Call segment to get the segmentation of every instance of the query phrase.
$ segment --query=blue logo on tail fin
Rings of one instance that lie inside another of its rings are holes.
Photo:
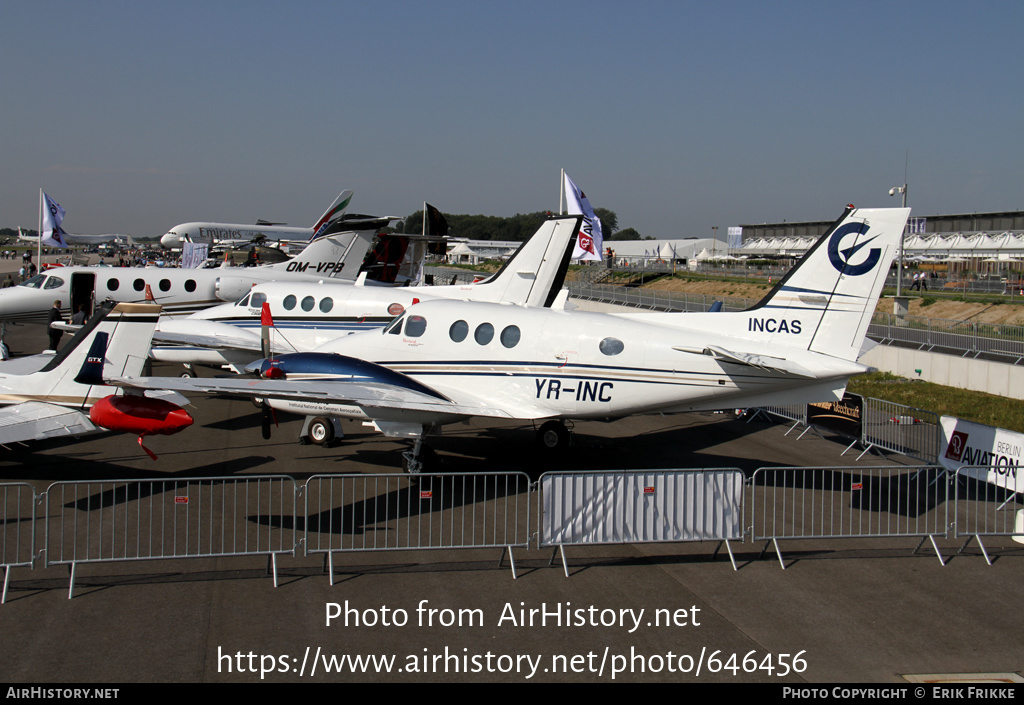
[[[828,248],[828,255],[831,263],[840,273],[855,276],[863,275],[871,271],[879,262],[882,253],[880,248],[873,248],[869,251],[867,259],[860,264],[855,265],[850,263],[850,258],[868,244],[879,236],[870,239],[856,244],[843,250],[839,249],[840,242],[846,236],[853,233],[863,235],[869,229],[866,223],[848,223],[838,228],[829,239]]]
[[[107,332],[98,332],[92,344],[80,371],[74,379],[77,383],[89,385],[104,385],[102,376],[105,353],[107,348],[108,336]]]

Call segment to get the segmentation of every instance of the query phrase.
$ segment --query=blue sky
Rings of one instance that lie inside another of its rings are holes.
[[[342,2],[36,2],[4,0],[0,5],[5,54],[0,66],[0,226],[36,226],[40,187],[67,209],[66,231],[158,235],[185,221],[253,222],[258,218],[310,226],[343,187],[354,189],[353,212],[404,216],[428,201],[446,212],[503,215],[557,208],[560,169],[564,168],[596,206],[617,211],[620,225],[657,238],[712,235],[712,227],[771,221],[834,219],[846,203],[875,207],[900,204],[886,192],[902,182],[909,152],[909,203],[916,215],[1024,209],[1023,2],[745,2],[404,1]]]

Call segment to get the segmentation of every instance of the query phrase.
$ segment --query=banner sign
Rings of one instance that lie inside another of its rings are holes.
[[[940,464],[953,472],[962,466],[988,466],[988,471],[966,471],[970,476],[1016,492],[1024,492],[1024,480],[1021,476],[1020,469],[1024,444],[1024,434],[966,421],[955,417],[941,416],[942,438],[939,455]]]
[[[824,430],[833,432],[853,438],[860,438],[862,433],[862,419],[863,399],[860,395],[845,393],[841,401],[810,404],[807,405],[807,424]]]
[[[198,268],[207,260],[208,244],[204,243],[195,243],[187,242],[183,244],[181,268]]]

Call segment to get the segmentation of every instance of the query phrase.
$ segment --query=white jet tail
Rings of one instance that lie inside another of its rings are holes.
[[[359,273],[359,269],[377,231],[375,227],[361,230],[351,230],[329,234],[311,242],[296,256],[286,261],[257,268],[261,271],[266,268],[323,276],[332,280],[354,282]]]
[[[463,297],[477,301],[502,302],[531,307],[550,307],[562,288],[583,216],[571,215],[553,217],[544,222],[535,234],[530,238],[509,258],[498,272],[471,287],[471,292],[464,292]],[[439,290],[454,287],[434,287]],[[439,291],[437,295],[448,295]],[[458,287],[464,290],[470,287]]]

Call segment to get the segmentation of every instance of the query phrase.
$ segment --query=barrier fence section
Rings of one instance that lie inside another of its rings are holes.
[[[874,448],[902,454],[928,464],[937,464],[941,435],[938,414],[889,401],[864,396],[861,406],[862,411],[859,436],[843,451],[843,455],[858,441],[864,448],[857,461]],[[748,419],[748,423],[761,415],[769,415],[791,420],[795,422],[787,431],[786,436],[800,425],[806,426],[797,441],[812,427],[807,411],[807,404],[799,405],[758,407]],[[854,439],[852,432],[846,437]]]
[[[992,563],[985,547],[981,540],[981,536],[1021,536],[1024,541],[1024,494],[1015,489],[1023,486],[1017,475],[1021,468],[1001,466],[962,466],[956,470],[954,538],[967,538],[960,551],[966,548],[972,537],[976,539],[987,562]]]
[[[334,577],[333,554],[337,552],[426,549],[501,548],[509,553],[513,578],[516,574],[512,547],[528,548],[530,537],[530,479],[526,473],[447,473],[412,476],[389,474],[320,475],[311,477],[305,485],[306,515],[304,543],[306,555],[323,553],[332,585]]]
[[[865,446],[865,450],[861,455],[876,447],[906,455],[928,464],[937,464],[941,435],[938,414],[889,401],[865,397],[863,401],[863,411],[861,443]]]
[[[750,479],[753,489],[751,537],[753,541],[765,540],[774,545],[780,564],[785,569],[778,539],[811,539],[920,537],[930,539],[940,563],[945,563],[933,537],[946,536],[949,523],[947,472],[940,467],[838,467],[782,468],[759,468]]]
[[[782,405],[757,407],[747,420],[748,424],[760,415],[771,415],[790,420],[795,422],[785,434],[786,436],[799,425],[807,425],[807,404],[798,404],[794,405]],[[803,433],[798,438],[802,437]]]
[[[586,472],[553,472],[543,474],[539,481],[538,510],[539,524],[538,547],[555,547],[561,552],[564,572],[569,577],[564,545],[585,545],[718,540],[726,544],[734,570],[736,566],[728,541],[743,539],[744,477],[742,471],[732,468],[685,470]]]
[[[0,549],[0,564],[4,569],[4,580],[0,604],[5,604],[11,568],[16,567],[33,567],[35,558],[36,524],[35,518],[36,508],[36,496],[33,487],[27,483],[1,483],[0,488],[0,495],[3,501],[2,508],[3,512],[0,518],[2,522],[3,545]]]
[[[71,565],[69,599],[73,592],[76,566],[80,563],[253,555],[267,555],[277,587],[276,555],[296,553],[296,483],[290,476],[264,476],[52,483],[45,493],[45,566],[63,564]]]

